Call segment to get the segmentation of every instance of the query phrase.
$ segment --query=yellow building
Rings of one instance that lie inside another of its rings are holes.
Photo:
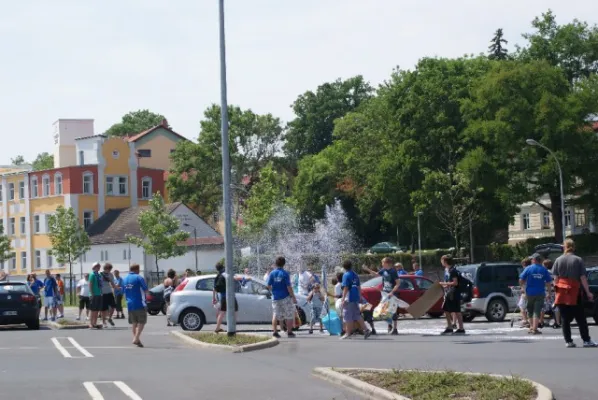
[[[155,192],[165,193],[165,170],[169,165],[170,150],[183,138],[169,129],[166,123],[130,138],[111,137],[93,134],[93,120],[82,120],[64,119],[54,123],[55,163],[53,170],[32,171],[30,167],[0,166],[0,215],[5,234],[11,238],[13,256],[0,267],[12,275],[21,275],[51,269],[56,273],[65,273],[65,266],[58,265],[50,253],[51,245],[48,235],[48,217],[54,213],[58,206],[72,207],[84,226],[88,227],[108,210],[144,206]],[[150,156],[140,156],[138,146],[150,151]]]

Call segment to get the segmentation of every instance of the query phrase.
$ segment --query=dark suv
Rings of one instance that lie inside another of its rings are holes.
[[[519,286],[519,276],[523,269],[522,265],[512,262],[499,262],[495,263],[486,263],[465,265],[456,267],[464,276],[472,281],[474,286],[473,291],[473,299],[462,306],[464,320],[468,322],[473,320],[477,316],[483,315],[491,322],[502,322],[508,313],[516,310],[518,299],[513,297],[510,287],[515,286]]]

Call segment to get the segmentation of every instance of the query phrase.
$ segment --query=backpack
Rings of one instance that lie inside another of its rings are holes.
[[[473,297],[473,282],[467,278],[463,276],[461,272],[458,271],[458,284],[459,292],[461,296],[461,301],[465,303],[470,302]]]
[[[225,293],[226,291],[226,282],[225,278],[222,274],[218,274],[215,279],[214,286],[215,291],[218,293]]]

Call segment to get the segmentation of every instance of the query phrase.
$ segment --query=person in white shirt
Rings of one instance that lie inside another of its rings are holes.
[[[90,297],[89,278],[89,274],[85,274],[83,278],[79,280],[76,286],[79,296],[79,312],[78,316],[75,320],[80,320],[83,309],[85,308],[86,312],[86,321],[89,317]]]
[[[303,296],[308,296],[311,291],[312,287],[315,282],[315,279],[310,267],[309,267],[299,275],[299,294]]]

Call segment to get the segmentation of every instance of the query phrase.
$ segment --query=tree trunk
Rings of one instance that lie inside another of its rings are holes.
[[[562,233],[563,229],[562,222],[561,201],[560,194],[554,193],[549,194],[551,205],[551,211],[553,223],[555,238],[555,243],[563,243],[565,238],[563,238]]]
[[[159,282],[159,270],[158,261],[158,257],[157,255],[155,256],[156,268],[157,275],[156,277]]]
[[[73,261],[69,260],[69,293],[70,303],[72,304],[76,303],[74,302],[73,291],[73,279],[72,266],[72,262]],[[63,303],[65,299],[62,299]]]

